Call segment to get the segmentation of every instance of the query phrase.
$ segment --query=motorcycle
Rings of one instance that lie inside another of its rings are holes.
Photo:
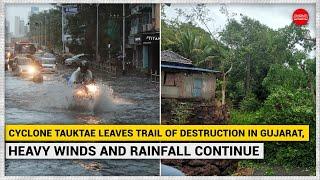
[[[41,71],[42,70],[37,67],[33,65],[32,65],[28,67],[27,66],[26,73],[26,74],[32,77],[32,81],[36,83],[40,83],[43,82],[43,75]]]
[[[8,69],[10,60],[11,57],[11,53],[9,52],[6,53],[5,67],[5,71],[7,71],[9,68]]]
[[[73,98],[75,102],[76,105],[82,107],[92,110],[94,109],[97,103],[100,92],[99,86],[93,82],[89,82],[91,83],[83,83],[76,85],[73,91]]]
[[[36,83],[40,83],[43,82],[43,76],[41,72],[39,71],[38,71],[34,73],[32,79],[32,81]]]
[[[37,66],[31,65],[19,65],[14,69],[13,73],[14,75],[23,77],[28,78],[30,78],[33,82],[38,83],[39,83],[43,82],[43,75],[41,71]]]

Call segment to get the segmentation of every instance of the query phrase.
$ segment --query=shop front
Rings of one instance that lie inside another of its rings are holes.
[[[135,50],[134,55],[135,60],[136,58],[136,64],[135,62],[136,67],[139,67],[150,72],[155,72],[155,71],[159,72],[159,58],[160,48],[159,43],[160,37],[158,32],[156,33],[141,34],[134,37]]]

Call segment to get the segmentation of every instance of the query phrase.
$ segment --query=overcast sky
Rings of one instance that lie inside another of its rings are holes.
[[[28,21],[28,16],[30,11],[31,13],[31,8],[32,6],[39,7],[39,11],[42,11],[47,10],[51,8],[53,8],[53,6],[49,4],[11,4],[6,4],[6,9],[5,7],[6,14],[5,18],[10,22],[10,31],[13,32],[14,32],[14,20],[15,16],[20,16],[20,19],[25,21],[23,22],[27,23]]]
[[[236,14],[235,18],[240,20],[240,14],[246,15],[261,22],[261,23],[266,25],[274,29],[278,29],[290,24],[292,21],[292,14],[295,9],[302,8],[306,9],[309,13],[310,20],[309,21],[308,27],[310,30],[313,37],[315,36],[315,5],[311,4],[277,4],[273,5],[265,4],[227,4],[226,6],[229,11]],[[40,11],[41,11],[53,8],[53,6],[49,4],[6,4],[6,18],[10,23],[10,31],[12,32],[14,28],[14,16],[20,16],[27,24],[28,20],[28,15],[31,10],[31,6],[38,6]],[[221,14],[219,10],[222,4],[207,4],[207,7],[210,9],[209,16],[215,20],[209,23],[209,28],[213,31],[221,31],[226,24],[226,19],[225,15]],[[195,4],[171,4],[171,7],[165,6],[165,13],[168,18],[173,18],[177,16],[175,9],[180,8],[187,12],[191,12],[191,8],[195,6]]]
[[[240,14],[245,15],[257,20],[271,28],[276,29],[284,27],[292,22],[292,14],[297,8],[302,8],[308,11],[309,15],[309,23],[307,27],[311,31],[311,35],[315,38],[315,28],[316,24],[315,19],[315,5],[309,4],[277,4],[273,5],[265,4],[254,4],[250,5],[238,4],[226,4],[228,11],[236,14],[234,17],[240,21]],[[208,9],[210,10],[209,17],[215,19],[209,23],[209,27],[211,31],[218,32],[222,30],[225,26],[227,20],[224,14],[221,14],[219,10],[222,4],[207,4]],[[168,18],[174,18],[178,16],[175,9],[180,8],[185,12],[191,12],[192,7],[195,7],[195,5],[189,4],[171,4],[171,6],[165,6],[165,13]],[[201,27],[205,29],[204,25],[200,25]]]

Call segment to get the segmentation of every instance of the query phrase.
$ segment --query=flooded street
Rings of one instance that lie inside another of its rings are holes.
[[[67,86],[65,76],[70,74],[70,70],[63,70],[56,74],[45,75],[43,83],[35,83],[30,80],[24,78],[13,76],[10,72],[6,72],[5,105],[6,106],[5,119],[6,124],[159,124],[159,93],[158,84],[152,84],[148,78],[132,76],[123,76],[115,78],[107,77],[104,75],[96,75],[96,81],[100,88],[101,96],[100,101],[94,110],[86,110],[75,108],[72,104],[72,88]],[[159,175],[159,160],[5,160],[5,172],[7,176],[18,175],[85,175],[95,175],[99,176],[110,175]]]

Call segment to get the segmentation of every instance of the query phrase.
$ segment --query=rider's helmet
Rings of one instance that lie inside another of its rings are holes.
[[[89,68],[88,62],[86,61],[82,61],[80,64],[80,70],[82,73],[86,73]]]

